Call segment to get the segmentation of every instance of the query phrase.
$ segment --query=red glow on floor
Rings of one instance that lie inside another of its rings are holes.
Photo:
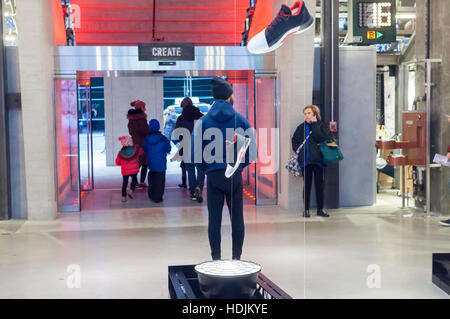
[[[249,192],[244,188],[243,190],[243,194],[245,195],[249,198],[254,201],[256,201],[256,197],[254,196],[255,195]]]

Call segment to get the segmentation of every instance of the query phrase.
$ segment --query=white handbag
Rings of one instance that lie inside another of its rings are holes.
[[[299,168],[298,161],[298,157],[301,150],[304,146],[306,142],[309,138],[311,134],[311,131],[309,134],[303,142],[298,148],[294,155],[290,156],[285,167],[287,170],[295,176],[298,177],[301,175],[301,169]]]

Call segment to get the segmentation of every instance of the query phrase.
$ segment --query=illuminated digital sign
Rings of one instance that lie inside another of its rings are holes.
[[[349,35],[346,42],[349,43],[363,45],[367,45],[385,43],[391,43],[396,41],[396,20],[395,16],[396,12],[396,0],[349,0]]]
[[[389,2],[382,2],[378,3],[371,2],[367,3],[358,3],[358,26],[361,28],[376,28],[391,27],[394,21],[392,11],[392,4]]]

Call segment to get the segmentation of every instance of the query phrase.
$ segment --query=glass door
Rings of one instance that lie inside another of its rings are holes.
[[[80,211],[80,195],[79,172],[78,134],[77,89],[77,82],[75,78],[54,78],[54,85],[55,124],[56,142],[56,163],[57,175],[56,179],[57,185],[57,203],[59,212],[72,212]]]
[[[80,171],[80,183],[81,191],[88,191],[94,189],[93,170],[93,151],[92,116],[91,91],[90,81],[78,81],[78,123],[79,149]]]
[[[275,73],[267,73],[261,74],[255,73],[254,90],[255,95],[254,100],[254,121],[257,134],[257,140],[258,158],[253,169],[255,188],[256,205],[276,205],[278,197],[278,179],[279,159],[278,108],[277,77]]]

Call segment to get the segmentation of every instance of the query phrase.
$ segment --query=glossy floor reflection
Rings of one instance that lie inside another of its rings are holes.
[[[204,206],[191,207],[161,207],[88,212],[77,214],[62,214],[54,221],[0,221],[0,298],[168,298],[167,266],[172,265],[195,264],[210,259],[207,235],[207,211]],[[450,252],[450,229],[439,226],[437,217],[425,218],[418,212],[411,217],[403,217],[405,213],[384,201],[373,207],[331,210],[332,217],[326,220],[314,216],[306,221],[297,213],[289,212],[278,207],[245,206],[246,234],[242,259],[262,264],[262,272],[294,298],[446,298],[450,297],[431,283],[431,253],[436,252]],[[223,258],[231,256],[231,239],[228,213],[224,213],[222,236]],[[81,272],[81,288],[68,288],[67,281],[72,273],[66,272],[72,264],[79,265]],[[370,265],[376,265],[379,270],[380,288],[367,288],[368,278],[372,275]]]

